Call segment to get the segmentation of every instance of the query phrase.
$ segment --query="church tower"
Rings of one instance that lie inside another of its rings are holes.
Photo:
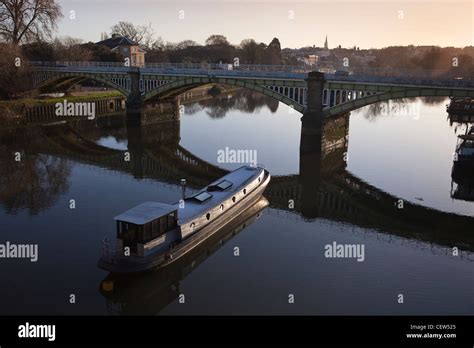
[[[328,45],[327,34],[326,37],[324,45],[324,49],[328,50]]]

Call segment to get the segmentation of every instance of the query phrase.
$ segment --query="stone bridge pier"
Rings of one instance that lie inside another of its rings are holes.
[[[307,107],[301,119],[302,123],[300,146],[300,151],[303,156],[306,153],[321,153],[323,118],[323,102],[322,98],[325,80],[324,74],[319,72],[310,72],[306,80],[308,89],[307,90]]]
[[[143,105],[141,97],[140,86],[140,80],[141,76],[139,68],[132,68],[128,73],[130,80],[131,91],[127,98],[126,105],[127,123],[134,125],[139,125],[141,122],[141,110]]]

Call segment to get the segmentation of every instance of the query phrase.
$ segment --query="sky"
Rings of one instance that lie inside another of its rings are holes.
[[[474,45],[474,0],[439,0],[435,1],[417,0],[400,0],[396,1],[382,0],[306,0],[300,1],[276,0],[95,0],[57,0],[62,7],[64,16],[58,25],[57,36],[70,36],[93,42],[100,41],[100,32],[110,32],[110,27],[120,21],[126,21],[141,25],[151,25],[155,33],[165,41],[176,42],[189,39],[204,45],[206,38],[213,34],[223,34],[232,44],[239,44],[243,39],[252,38],[259,42],[269,43],[273,37],[278,37],[283,47],[295,48],[314,45],[322,47],[327,34],[330,48],[340,45],[344,47],[378,48],[396,45],[432,45],[461,47]]]

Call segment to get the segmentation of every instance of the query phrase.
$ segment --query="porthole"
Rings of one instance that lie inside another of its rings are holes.
[[[245,195],[247,191],[246,189],[243,189],[243,194]]]
[[[236,197],[235,196],[233,197],[232,198],[233,203],[237,202],[236,201]]]
[[[206,219],[209,220],[210,220],[211,215],[209,214],[211,213],[207,213],[206,215]]]

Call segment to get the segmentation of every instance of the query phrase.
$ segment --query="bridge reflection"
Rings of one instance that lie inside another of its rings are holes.
[[[160,109],[148,109],[140,127],[126,125],[123,117],[101,117],[92,122],[78,121],[40,127],[17,129],[10,136],[1,136],[4,153],[19,151],[25,154],[23,164],[37,171],[41,156],[53,160],[57,169],[54,175],[42,177],[44,182],[38,185],[40,189],[28,186],[2,184],[0,199],[14,207],[34,207],[33,214],[52,205],[56,196],[67,190],[67,178],[70,172],[67,159],[132,175],[137,178],[146,178],[179,186],[180,178],[186,178],[190,188],[199,188],[224,175],[227,171],[198,157],[180,145],[180,120],[174,116],[176,111],[171,107]],[[440,211],[405,201],[400,210],[400,198],[376,188],[356,177],[346,169],[346,156],[349,138],[349,115],[345,114],[325,121],[320,127],[303,122],[300,149],[300,169],[298,175],[274,176],[265,194],[272,208],[292,212],[306,220],[321,218],[373,229],[386,233],[428,242],[449,247],[456,246],[470,251],[474,251],[474,237],[472,230],[474,218]],[[114,149],[98,144],[98,140],[109,135],[127,143],[127,149]],[[3,167],[14,183],[17,164],[10,157],[0,158]],[[26,141],[17,141],[18,137]]]

